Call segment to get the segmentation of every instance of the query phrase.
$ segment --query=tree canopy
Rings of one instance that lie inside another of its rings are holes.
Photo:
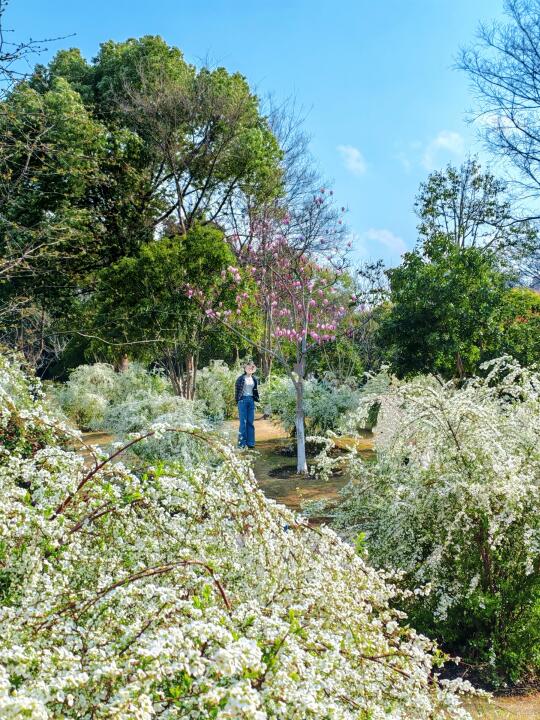
[[[498,321],[508,280],[498,269],[493,255],[475,247],[459,248],[446,237],[440,236],[426,243],[423,253],[418,249],[405,255],[402,265],[388,272],[390,283],[390,306],[380,328],[380,339],[397,374],[403,377],[425,372],[435,372],[447,377],[462,377],[473,372],[484,357],[493,347],[498,331]]]

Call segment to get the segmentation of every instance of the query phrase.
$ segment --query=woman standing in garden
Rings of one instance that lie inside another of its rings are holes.
[[[238,444],[240,448],[250,447],[251,448],[255,446],[255,430],[254,426],[255,402],[259,402],[258,386],[258,382],[254,375],[256,368],[255,364],[250,361],[244,367],[244,373],[237,378],[235,386],[235,400],[238,406],[239,418],[239,435]]]

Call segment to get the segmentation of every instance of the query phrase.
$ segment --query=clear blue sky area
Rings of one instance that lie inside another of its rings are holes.
[[[466,75],[452,68],[459,48],[473,41],[480,21],[489,22],[502,16],[502,0],[336,0],[332,1],[282,0],[91,0],[11,0],[5,22],[21,36],[43,37],[76,34],[70,38],[51,44],[45,58],[61,47],[79,46],[88,58],[94,57],[100,43],[108,39],[121,40],[146,34],[158,34],[182,49],[188,62],[221,65],[244,74],[261,96],[272,93],[277,100],[294,96],[307,113],[305,123],[319,167],[333,185],[339,203],[350,208],[347,220],[358,258],[382,258],[395,265],[404,249],[414,247],[416,219],[412,210],[419,183],[426,178],[429,171],[463,159],[469,153],[481,150],[474,128],[467,123],[467,112],[474,105]]]

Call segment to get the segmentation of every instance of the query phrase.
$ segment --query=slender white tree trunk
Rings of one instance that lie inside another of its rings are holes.
[[[296,392],[296,416],[295,420],[297,443],[297,472],[306,475],[308,471],[306,457],[305,432],[304,393],[304,381],[306,366],[307,347],[306,336],[306,331],[298,348],[297,363],[295,368],[296,374],[294,381]]]
[[[295,420],[296,430],[297,452],[297,472],[305,474],[308,472],[306,457],[305,434],[304,409],[303,402],[303,378],[299,378],[299,380],[295,382],[296,396],[296,416]]]

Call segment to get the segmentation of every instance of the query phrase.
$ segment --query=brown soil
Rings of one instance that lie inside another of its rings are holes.
[[[475,720],[540,720],[540,694],[533,694],[535,695],[523,696],[494,697],[491,702],[480,700],[466,703],[466,706]]]
[[[334,503],[339,497],[339,491],[347,482],[345,475],[337,475],[325,482],[308,475],[298,474],[294,465],[290,463],[285,464],[282,449],[290,443],[290,439],[282,427],[268,419],[261,416],[255,419],[256,442],[253,465],[254,472],[261,488],[267,496],[297,511],[301,509],[302,504],[310,501],[324,499]],[[223,432],[231,441],[236,442],[238,427],[238,421],[227,421],[223,427]],[[360,439],[358,450],[369,454],[372,450],[372,444],[370,439]]]

